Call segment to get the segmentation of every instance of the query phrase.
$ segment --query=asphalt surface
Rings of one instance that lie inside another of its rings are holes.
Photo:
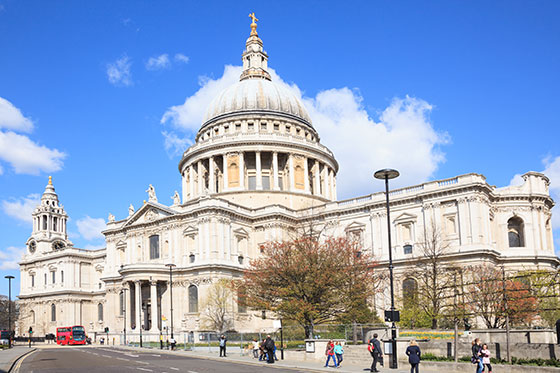
[[[133,372],[171,373],[180,372],[194,373],[217,372],[239,373],[262,372],[278,373],[283,372],[305,372],[301,370],[282,368],[273,368],[265,363],[255,362],[255,364],[244,364],[237,362],[228,362],[226,357],[222,361],[167,354],[158,354],[157,350],[149,351],[133,351],[126,349],[95,347],[64,346],[57,348],[41,349],[36,351],[23,359],[16,372],[21,373],[55,372],[59,373],[74,372],[101,372],[105,373],[118,372]]]

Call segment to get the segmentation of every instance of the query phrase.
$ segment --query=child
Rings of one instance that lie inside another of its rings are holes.
[[[336,342],[336,344],[333,351],[335,354],[337,359],[338,367],[340,367],[340,365],[343,359],[343,354],[344,352],[342,346],[340,342]]]
[[[492,373],[492,369],[490,361],[490,352],[488,349],[488,348],[487,344],[483,344],[481,351],[482,361],[484,365],[484,367],[487,367],[488,369],[488,373]]]

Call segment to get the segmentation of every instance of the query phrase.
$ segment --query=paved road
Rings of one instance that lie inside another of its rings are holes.
[[[136,371],[134,372],[171,373],[179,372],[196,373],[220,372],[237,373],[262,372],[268,373],[293,372],[304,372],[300,370],[268,367],[265,363],[245,364],[228,362],[226,357],[221,361],[166,354],[158,354],[157,350],[141,352],[115,348],[65,346],[57,348],[41,349],[36,351],[24,359],[17,373],[33,373],[46,372],[51,373],[82,372],[98,372],[103,373]]]

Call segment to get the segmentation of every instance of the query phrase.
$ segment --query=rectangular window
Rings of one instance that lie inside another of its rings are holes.
[[[55,283],[56,273],[55,271],[50,272],[52,273],[52,281],[53,285]]]
[[[35,275],[31,275],[31,287],[34,287],[35,285]]]
[[[402,248],[404,249],[404,254],[412,254],[412,249],[413,249],[412,245],[406,245]]]
[[[237,131],[241,131],[241,124],[236,124],[235,127],[236,132]]]
[[[256,175],[249,175],[248,178],[248,189],[251,190],[256,190]]]
[[[261,132],[266,132],[267,130],[267,123],[261,123],[260,128]]]
[[[47,230],[47,217],[45,216],[43,216],[43,230]]]
[[[159,235],[149,236],[150,257],[150,259],[159,259],[160,255],[159,244]]]
[[[56,231],[57,231],[57,225],[58,219],[59,218],[55,217],[53,219],[53,230]]]
[[[262,175],[262,186],[263,190],[270,190],[270,176],[268,175]]]
[[[274,123],[276,124],[272,125],[274,126],[274,131],[279,131],[279,124]]]
[[[47,275],[45,272],[44,277],[44,284],[47,285]]]
[[[254,129],[254,124],[252,123],[248,123],[248,131],[253,131]]]
[[[64,271],[61,271],[61,283],[64,283]]]

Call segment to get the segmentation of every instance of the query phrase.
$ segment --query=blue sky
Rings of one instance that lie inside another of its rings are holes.
[[[240,57],[250,30],[248,14],[254,11],[260,20],[258,30],[276,77],[301,95],[325,144],[333,150],[340,162],[339,199],[378,191],[382,187],[370,178],[374,169],[390,165],[401,170],[400,186],[471,172],[483,173],[491,185],[507,186],[516,175],[532,170],[549,172],[553,196],[560,197],[559,99],[560,67],[560,1],[362,1],[203,2],[169,1],[0,1],[0,273],[20,276],[14,264],[32,229],[25,217],[50,176],[71,219],[69,226],[72,241],[80,248],[102,247],[104,241],[99,235],[100,223],[110,212],[123,219],[130,203],[140,207],[148,184],[154,184],[160,201],[170,203],[174,190],[180,190],[177,153],[191,141],[211,95],[237,78]],[[0,294],[7,294],[7,281],[0,279]],[[557,248],[560,224],[555,218]],[[16,278],[12,291],[17,294],[20,286]]]

